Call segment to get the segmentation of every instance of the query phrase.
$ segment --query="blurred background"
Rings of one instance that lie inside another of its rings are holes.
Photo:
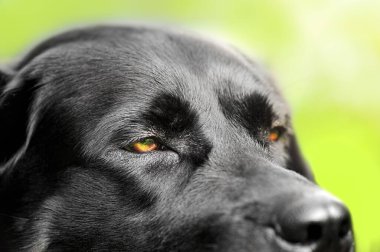
[[[212,37],[218,37],[233,44],[262,61],[274,74],[293,108],[295,129],[298,133],[302,148],[314,171],[319,184],[339,197],[349,206],[352,212],[359,252],[380,252],[380,73],[380,1],[374,0],[231,0],[227,1],[213,0],[172,1],[168,0],[155,1],[143,0],[134,1],[126,0],[64,0],[60,1],[38,0],[0,0],[0,64],[6,64],[19,57],[40,40],[59,31],[82,24],[100,23],[104,21],[136,21],[170,23],[205,33]]]

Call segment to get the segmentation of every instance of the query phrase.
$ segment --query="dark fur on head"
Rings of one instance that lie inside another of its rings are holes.
[[[74,30],[56,36],[40,44],[28,54],[11,70],[0,74],[0,251],[7,251],[232,251],[236,252],[259,251],[348,251],[352,246],[352,233],[350,229],[348,213],[342,204],[315,185],[311,171],[303,160],[292,129],[287,105],[268,74],[257,64],[235,49],[193,35],[160,28],[135,26],[102,26]],[[302,213],[307,213],[327,204],[337,210],[348,224],[345,232],[329,215],[329,224],[319,219],[317,226],[327,230],[310,238],[296,217],[291,225],[282,216],[286,213],[293,214],[293,205],[302,208]],[[148,137],[155,140],[160,149],[146,153],[136,153],[129,146]],[[274,127],[282,127],[279,141],[272,141],[267,137]],[[337,224],[341,237],[335,239]]]

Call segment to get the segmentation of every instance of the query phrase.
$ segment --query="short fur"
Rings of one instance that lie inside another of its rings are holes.
[[[275,209],[281,208],[283,203],[323,192],[315,183],[312,174],[301,155],[290,122],[291,115],[285,102],[269,75],[257,64],[233,48],[192,35],[163,28],[135,26],[100,26],[70,31],[56,36],[40,44],[9,71],[2,71],[0,77],[0,251],[232,251],[236,252],[259,251],[349,251],[338,245],[327,245],[320,249],[308,244],[291,244],[281,239],[276,232]],[[127,148],[132,143],[146,137],[154,137],[165,148],[141,155]],[[278,142],[272,143],[267,138],[270,130],[277,125],[284,127],[284,134]]]

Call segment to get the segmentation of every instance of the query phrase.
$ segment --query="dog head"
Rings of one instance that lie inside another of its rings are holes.
[[[54,37],[40,44],[13,68],[1,74],[0,127],[1,196],[0,247],[15,251],[88,251],[255,251],[327,251],[344,252],[353,251],[353,234],[348,210],[341,202],[315,185],[311,171],[304,162],[292,129],[289,109],[273,81],[261,66],[233,48],[192,35],[159,28],[130,26],[126,27],[102,26],[71,31]]]

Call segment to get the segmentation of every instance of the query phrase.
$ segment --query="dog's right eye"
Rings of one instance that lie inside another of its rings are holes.
[[[267,137],[270,143],[271,142],[275,142],[279,141],[284,134],[286,130],[286,128],[281,126],[278,126],[271,128]]]
[[[147,137],[149,138],[145,138],[132,143],[126,147],[126,150],[137,153],[145,153],[159,150],[163,150],[163,145],[159,143],[160,142],[156,139],[152,137]]]

